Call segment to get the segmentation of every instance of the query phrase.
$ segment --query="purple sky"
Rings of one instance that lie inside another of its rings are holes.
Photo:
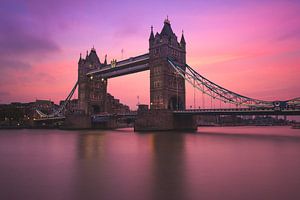
[[[109,60],[114,58],[121,60],[121,49],[124,49],[124,58],[146,53],[148,49],[148,39],[151,25],[155,26],[154,31],[160,32],[164,20],[168,14],[174,31],[179,37],[183,28],[187,45],[187,62],[201,74],[213,81],[229,89],[247,96],[266,100],[285,99],[300,96],[300,86],[299,82],[300,68],[300,1],[290,0],[217,1],[122,1],[109,1],[45,0],[41,1],[35,0],[2,0],[0,8],[0,71],[2,75],[0,82],[0,103],[7,103],[13,101],[32,101],[36,99],[51,99],[56,102],[65,98],[75,82],[77,77],[77,63],[80,53],[84,53],[94,45],[102,62],[106,53]],[[133,75],[109,80],[109,92],[134,109],[138,95],[142,103],[149,103],[149,72],[143,72]],[[192,104],[193,94],[192,89],[187,87],[187,106]],[[202,103],[197,99],[197,106]],[[195,95],[200,97],[200,93]]]

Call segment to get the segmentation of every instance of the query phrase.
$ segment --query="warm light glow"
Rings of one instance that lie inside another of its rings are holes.
[[[0,50],[0,69],[1,73],[0,88],[0,96],[1,104],[15,101],[28,102],[38,99],[52,99],[56,103],[66,98],[78,77],[78,62],[80,58],[80,53],[88,51],[95,45],[100,61],[104,62],[105,54],[109,54],[106,61],[115,67],[116,61],[143,54],[149,51],[149,38],[152,24],[154,33],[160,32],[167,14],[172,13],[169,17],[173,30],[179,39],[183,28],[187,50],[187,63],[195,69],[202,75],[222,86],[238,93],[255,98],[269,100],[283,100],[299,96],[300,86],[299,81],[300,67],[300,32],[300,1],[243,1],[233,0],[229,2],[217,1],[155,1],[147,2],[134,0],[123,4],[117,4],[113,1],[86,3],[82,1],[75,1],[71,4],[67,1],[63,0],[55,4],[49,0],[44,1],[20,1],[16,7],[14,1],[6,1],[1,4],[1,18],[6,20],[0,28],[1,41]],[[108,92],[133,109],[136,109],[136,96],[140,95],[140,104],[150,104],[149,89],[149,72],[144,72],[133,75],[115,78],[108,80]],[[186,84],[186,106],[194,105],[193,87]],[[202,93],[196,93],[196,107],[202,106]],[[205,102],[206,107],[211,99],[207,98]],[[134,17],[132,13],[143,18]],[[100,13],[99,8],[104,8]],[[81,59],[86,59],[84,54]]]

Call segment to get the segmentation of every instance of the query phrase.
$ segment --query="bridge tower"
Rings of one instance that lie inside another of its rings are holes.
[[[169,58],[176,62],[180,65],[185,69],[186,59],[186,43],[184,37],[182,32],[182,34],[180,42],[177,41],[177,37],[171,28],[171,24],[168,18],[164,21],[164,25],[160,33],[156,33],[154,37],[153,28],[152,26],[149,41],[149,50],[150,82],[150,109],[160,109],[177,110],[181,110],[185,109],[185,82],[184,78],[180,77],[176,72],[170,65],[167,59]]]
[[[105,111],[105,102],[107,94],[107,79],[102,79],[98,76],[86,76],[87,72],[93,70],[98,69],[106,65],[106,58],[103,64],[101,63],[99,58],[96,52],[95,48],[92,48],[89,55],[87,51],[86,59],[83,59],[80,54],[80,58],[78,64],[78,89],[79,109],[83,111],[85,115],[89,116],[92,114],[96,114]]]

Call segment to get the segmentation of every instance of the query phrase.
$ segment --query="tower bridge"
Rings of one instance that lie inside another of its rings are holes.
[[[296,98],[284,101],[266,101],[252,98],[241,95],[216,84],[204,77],[186,63],[186,44],[183,32],[179,41],[172,29],[170,21],[166,18],[161,32],[154,34],[152,26],[149,39],[149,52],[120,61],[114,60],[108,65],[106,58],[102,64],[94,48],[87,54],[85,58],[80,57],[78,64],[78,80],[70,94],[65,101],[67,103],[72,96],[77,85],[78,87],[78,97],[79,101],[78,108],[80,114],[73,116],[67,116],[66,122],[70,124],[74,127],[84,128],[88,128],[92,127],[92,118],[99,122],[109,121],[107,128],[115,126],[114,120],[119,116],[135,118],[135,130],[139,131],[150,130],[178,130],[197,129],[194,115],[300,115],[300,98]],[[120,102],[107,92],[108,79],[147,70],[150,70],[150,108],[147,106],[140,106],[136,114],[129,111],[129,107],[120,103]],[[225,103],[237,105],[236,109],[208,109],[186,110],[186,83],[190,84],[196,89],[206,95]],[[57,115],[64,109],[66,105],[54,114]]]

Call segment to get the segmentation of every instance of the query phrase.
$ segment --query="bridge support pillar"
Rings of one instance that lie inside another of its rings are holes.
[[[174,115],[174,122],[173,120],[175,130],[182,131],[196,131],[197,129],[197,121],[195,116],[191,115]]]
[[[175,116],[171,110],[159,109],[150,109],[152,110],[148,110],[138,111],[137,118],[135,122],[134,129],[136,131],[196,131],[197,129],[197,124],[195,118],[192,116]]]
[[[83,114],[73,114],[75,115],[71,115],[67,116],[65,121],[64,126],[63,128],[68,129],[90,129],[92,128],[91,117]]]
[[[92,122],[92,128],[97,129],[114,129],[118,128],[117,118],[115,117],[111,117],[108,121],[102,122]]]

